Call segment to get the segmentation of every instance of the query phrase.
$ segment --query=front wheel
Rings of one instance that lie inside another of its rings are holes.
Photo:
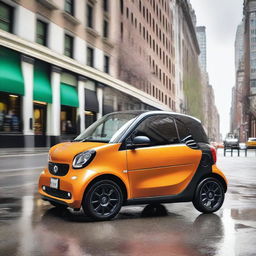
[[[87,214],[91,217],[96,220],[108,220],[114,218],[119,212],[122,206],[123,202],[123,197],[122,192],[118,184],[111,180],[101,180],[92,185],[89,189],[84,196],[83,203],[83,208],[86,214]]]
[[[211,177],[210,177],[201,181],[197,187],[193,202],[194,207],[199,211],[203,213],[211,213],[216,211],[219,210],[223,203],[225,197],[223,185],[216,179]]]

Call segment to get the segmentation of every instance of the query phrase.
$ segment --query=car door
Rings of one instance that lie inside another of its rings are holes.
[[[132,198],[148,197],[172,195],[180,193],[188,184],[192,178],[197,168],[201,158],[201,151],[190,148],[180,142],[174,119],[169,115],[163,114],[153,115],[148,117],[137,126],[131,136],[146,136],[151,139],[151,144],[146,147],[140,147],[127,150],[127,169],[131,190]]]

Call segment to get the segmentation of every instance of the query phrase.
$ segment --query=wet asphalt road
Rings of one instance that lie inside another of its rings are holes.
[[[38,177],[47,160],[47,153],[19,155],[7,156],[0,156],[0,255],[23,255],[27,256],[34,255],[73,255],[77,256],[84,255],[153,255],[198,256],[205,255],[210,256],[217,255],[222,256],[243,255],[247,256],[256,255],[256,157],[254,152],[249,153],[248,157],[222,157],[222,152],[219,152],[218,165],[225,173],[229,181],[229,186],[224,205],[216,214],[202,215],[193,208],[192,203],[183,203],[163,205],[156,209],[145,206],[135,206],[123,207],[120,213],[115,220],[106,222],[92,222],[80,212],[76,213],[68,210],[61,212],[52,207],[48,203],[41,200],[36,191],[36,185]]]

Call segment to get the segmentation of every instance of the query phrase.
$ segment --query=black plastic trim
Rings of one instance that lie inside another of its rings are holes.
[[[65,202],[60,200],[45,196],[41,196],[41,198],[45,201],[49,201],[61,204],[67,206],[69,205]]]

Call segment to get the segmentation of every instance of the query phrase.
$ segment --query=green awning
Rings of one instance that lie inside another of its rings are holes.
[[[16,52],[5,47],[0,46],[0,91],[6,92],[14,94],[24,95],[24,82],[21,67],[20,55]]]
[[[61,105],[71,106],[72,107],[77,107],[79,106],[78,97],[78,93],[76,87],[72,86],[67,84],[61,83]]]
[[[34,67],[34,84],[33,99],[39,101],[50,103],[52,103],[52,93],[50,79],[50,72],[48,64],[41,61],[36,61]]]

